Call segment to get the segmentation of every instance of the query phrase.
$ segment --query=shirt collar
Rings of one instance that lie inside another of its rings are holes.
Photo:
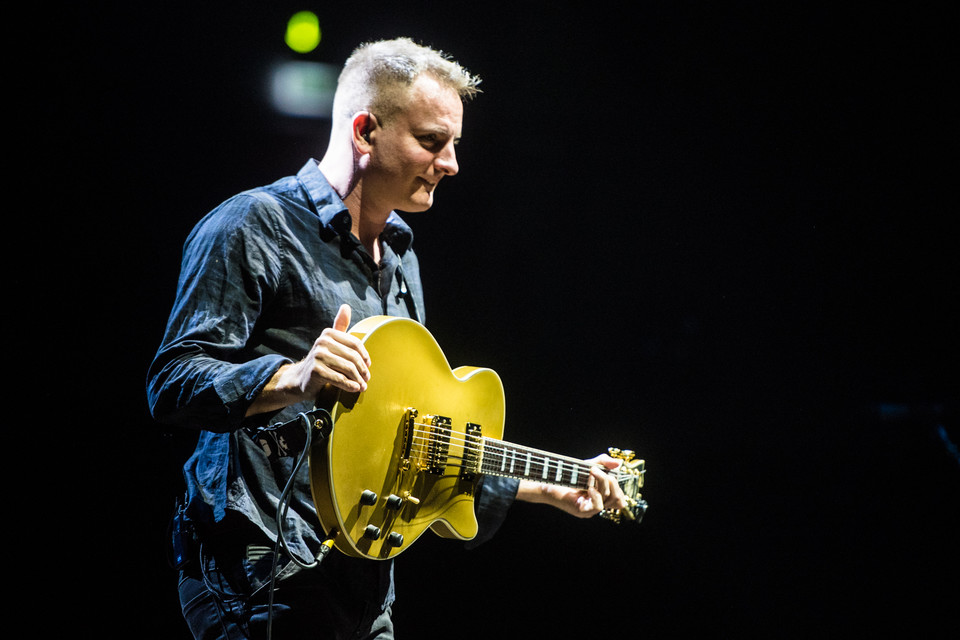
[[[351,231],[351,218],[345,205],[320,170],[316,160],[310,158],[297,174],[298,181],[302,184],[314,206],[323,227],[339,235],[349,235]],[[401,257],[411,246],[413,239],[413,229],[394,211],[390,213],[381,237]]]

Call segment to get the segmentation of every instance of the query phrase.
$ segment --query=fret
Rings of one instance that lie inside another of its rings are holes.
[[[589,465],[583,461],[517,445],[503,441],[484,438],[482,473],[518,478],[523,478],[582,489],[587,486]]]

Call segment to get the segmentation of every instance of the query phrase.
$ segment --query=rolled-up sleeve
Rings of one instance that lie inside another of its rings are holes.
[[[277,369],[290,359],[278,354],[253,353],[248,346],[265,301],[276,287],[279,260],[277,244],[271,238],[268,207],[260,200],[238,195],[206,217],[185,242],[176,297],[162,343],[148,371],[147,393],[151,414],[160,422],[221,432],[238,428],[250,404]]]

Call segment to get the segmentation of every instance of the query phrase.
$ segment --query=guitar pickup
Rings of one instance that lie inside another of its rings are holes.
[[[465,439],[460,474],[460,478],[471,483],[480,473],[482,454],[482,430],[480,425],[468,422],[465,426]]]

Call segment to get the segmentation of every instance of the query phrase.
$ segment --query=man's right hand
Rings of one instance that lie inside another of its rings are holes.
[[[370,378],[370,358],[361,341],[347,332],[351,319],[351,308],[345,304],[340,307],[332,327],[323,330],[304,359],[298,362],[281,366],[248,409],[247,416],[280,409],[306,400],[313,400],[326,385],[350,392],[364,391]]]

